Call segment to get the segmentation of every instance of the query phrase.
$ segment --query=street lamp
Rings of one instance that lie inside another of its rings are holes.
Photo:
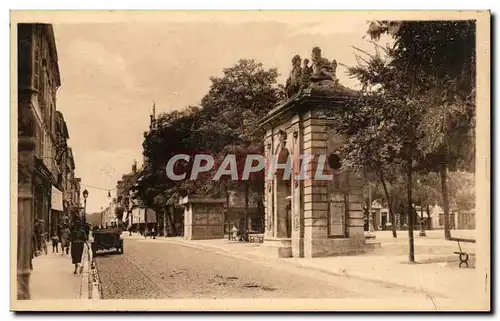
[[[85,224],[86,222],[86,204],[88,196],[89,193],[87,189],[85,189],[82,194],[83,194],[84,202],[84,213],[83,218]]]
[[[112,198],[109,190],[108,192],[108,197],[107,195],[108,203],[108,211],[106,217],[106,225],[108,225],[108,221],[109,222],[112,215]]]

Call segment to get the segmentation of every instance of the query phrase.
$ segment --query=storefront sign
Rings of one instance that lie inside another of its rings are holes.
[[[59,211],[63,211],[63,193],[55,187],[53,185],[52,187],[51,196],[52,194],[51,203],[51,209]]]

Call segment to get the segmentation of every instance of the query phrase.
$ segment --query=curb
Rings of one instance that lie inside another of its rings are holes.
[[[90,265],[89,263],[90,271],[89,288],[91,293],[91,297],[89,297],[93,300],[98,300],[102,299],[102,286],[99,278],[97,266],[93,257],[92,252],[93,251],[89,251]]]
[[[82,261],[82,265],[83,267],[80,292],[80,299],[85,300],[97,300],[101,299],[101,290],[100,282],[98,277],[97,270],[95,267],[95,263],[90,250],[89,252],[90,245],[84,247],[84,251]]]
[[[83,269],[81,275],[80,295],[79,299],[86,300],[90,298],[89,287],[89,255],[87,246],[84,246],[84,249],[82,257],[82,267]]]
[[[286,260],[287,259],[267,258],[257,255],[247,254],[249,255],[241,255],[232,253],[227,249],[215,246],[202,245],[165,239],[165,241],[172,244],[176,244],[188,247],[195,248],[207,251],[211,251],[219,254],[223,254],[235,258],[244,259],[261,264],[274,266],[278,263],[279,264],[286,263],[293,266],[307,270],[313,270],[334,276],[345,277],[375,283],[382,285],[396,287],[403,289],[420,292],[437,297],[443,297],[443,294],[426,290],[422,288],[385,280],[375,279],[371,276],[366,276],[366,275],[347,272],[336,272],[320,267],[305,265],[298,262]]]

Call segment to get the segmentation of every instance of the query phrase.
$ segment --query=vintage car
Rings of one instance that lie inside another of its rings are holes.
[[[92,231],[92,235],[93,239],[91,245],[92,253],[94,257],[98,250],[107,250],[114,249],[121,254],[125,253],[124,252],[124,245],[122,233],[122,229],[118,227],[116,228],[96,229]]]

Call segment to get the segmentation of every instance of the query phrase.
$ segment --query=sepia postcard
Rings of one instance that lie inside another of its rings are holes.
[[[490,231],[490,11],[11,11],[11,311],[491,311]]]

